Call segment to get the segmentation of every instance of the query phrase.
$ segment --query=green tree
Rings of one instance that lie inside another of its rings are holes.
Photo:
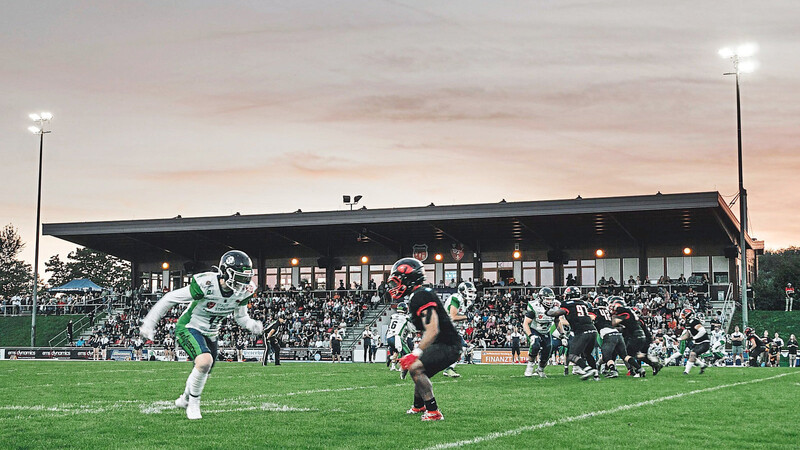
[[[758,258],[759,268],[758,280],[753,285],[756,301],[757,309],[774,310],[782,310],[785,305],[785,288],[787,283],[792,283],[796,288],[800,282],[800,247],[792,247],[773,251],[767,251]]]
[[[67,262],[63,265],[63,271],[54,273],[64,274],[63,283],[78,278],[88,278],[99,286],[121,292],[127,289],[130,285],[130,263],[105,253],[86,248],[79,248],[69,253]],[[53,262],[53,267],[56,271],[60,260],[51,258],[49,262]]]
[[[0,232],[0,295],[9,298],[15,295],[28,295],[32,292],[33,282],[33,273],[31,265],[24,262],[18,258],[19,254],[25,246],[15,227],[8,223]]]
[[[60,286],[71,280],[70,275],[65,263],[61,261],[60,256],[57,254],[51,257],[45,264],[45,272],[50,274],[48,281],[49,287],[55,287]]]

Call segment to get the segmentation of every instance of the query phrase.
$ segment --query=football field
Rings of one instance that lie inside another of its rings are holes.
[[[655,377],[581,381],[575,376],[564,377],[562,367],[548,367],[548,379],[522,377],[524,366],[459,365],[460,379],[434,377],[434,391],[445,421],[425,422],[404,413],[411,405],[414,384],[379,364],[290,363],[265,367],[251,363],[217,363],[202,398],[203,420],[187,421],[183,410],[175,409],[171,402],[182,392],[191,364],[158,362],[90,362],[0,361],[0,448],[386,448],[557,448],[798,448],[800,435],[797,419],[800,402],[800,370],[784,368],[711,368],[704,374],[681,375],[682,368],[669,367]]]

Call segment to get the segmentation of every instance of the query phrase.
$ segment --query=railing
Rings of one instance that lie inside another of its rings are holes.
[[[640,292],[644,289],[651,293],[657,293],[661,287],[668,294],[672,294],[673,292],[686,293],[690,287],[699,293],[705,293],[705,290],[698,290],[697,288],[720,285],[701,285],[681,283],[673,283],[669,284],[645,284],[621,285],[617,284],[612,286],[608,285],[587,285],[577,286],[583,294],[587,294],[593,290],[599,294],[607,290],[610,295]],[[537,286],[492,286],[483,288],[484,294],[489,293],[520,292],[527,294],[532,294],[537,292],[543,287]],[[551,288],[557,295],[561,295],[569,286],[546,286]]]
[[[725,319],[725,332],[728,333],[729,331],[733,316],[735,312],[736,306],[734,295],[734,287],[733,283],[730,283],[727,288],[725,298],[722,309],[722,314]]]
[[[381,318],[386,309],[390,308],[392,306],[389,304],[383,304],[381,308],[377,309],[377,313],[368,324],[363,321],[358,324],[362,328],[368,325],[372,329],[375,325]],[[354,350],[358,343],[362,338],[363,332],[354,334],[352,342],[349,342],[346,348],[352,350]],[[345,346],[342,347],[345,348]]]
[[[94,314],[94,320],[98,320],[104,312],[103,310],[108,308],[108,304],[101,304],[96,306],[90,313],[86,314],[73,323],[73,337],[80,334],[83,331],[93,325],[90,315]],[[66,328],[65,330],[56,335],[48,341],[48,346],[52,348],[61,346],[64,342],[69,340],[68,330]]]

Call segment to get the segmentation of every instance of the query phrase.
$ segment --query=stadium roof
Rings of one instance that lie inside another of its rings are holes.
[[[635,244],[646,243],[650,245],[677,241],[733,244],[738,241],[739,223],[718,192],[692,193],[539,201],[355,210],[204,217],[44,224],[42,233],[137,262],[160,261],[170,256],[193,261],[212,260],[227,249],[236,248],[267,258],[295,257],[300,247],[307,255],[334,256],[364,253],[365,245],[375,246],[398,254],[410,254],[411,245],[444,240],[463,243],[468,249],[506,248],[508,242],[523,242],[534,248],[578,248],[593,245]],[[754,248],[754,241],[747,237],[748,247]]]

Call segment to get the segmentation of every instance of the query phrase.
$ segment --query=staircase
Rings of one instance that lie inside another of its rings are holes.
[[[95,313],[95,322],[93,326],[90,322],[89,314],[85,314],[77,320],[73,322],[73,340],[77,340],[77,338],[82,337],[86,338],[90,337],[94,328],[100,324],[104,324],[108,317],[106,313],[107,309],[107,305],[99,305],[94,308],[93,312]],[[50,348],[70,345],[69,338],[66,329],[49,340],[48,345]],[[118,309],[114,309],[115,314]]]
[[[711,319],[715,316],[717,311],[722,311],[722,315],[724,318],[724,331],[728,334],[734,311],[735,313],[736,303],[734,297],[734,288],[733,283],[728,284],[724,301],[714,300],[711,301],[712,311],[712,317],[706,317],[704,320],[704,326],[709,327]]]
[[[364,316],[361,322],[356,326],[347,329],[345,337],[342,342],[342,348],[343,350],[347,349],[352,350],[358,345],[360,345],[361,339],[365,326],[369,325],[374,330],[376,325],[384,316],[388,316],[387,312],[390,308],[390,305],[386,304],[382,304],[376,309],[369,309]]]

